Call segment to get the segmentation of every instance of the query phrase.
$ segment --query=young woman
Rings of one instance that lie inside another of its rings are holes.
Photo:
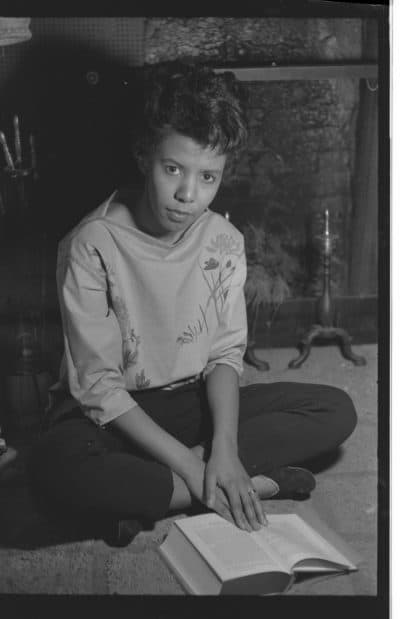
[[[239,388],[247,331],[243,286],[246,278],[245,250],[241,233],[226,219],[208,209],[220,185],[227,159],[245,145],[247,135],[241,86],[231,73],[215,74],[210,68],[173,63],[149,68],[143,92],[143,115],[140,134],[136,137],[135,154],[144,178],[142,191],[117,191],[88,216],[60,243],[57,277],[65,343],[59,390],[69,395],[54,409],[52,423],[31,454],[30,472],[34,489],[64,511],[92,525],[93,532],[110,525],[115,534],[107,540],[115,544],[126,544],[143,524],[160,519],[171,511],[199,507],[214,510],[243,529],[253,530],[268,523],[261,500],[269,498],[305,498],[316,485],[312,473],[298,465],[340,445],[352,432],[357,421],[353,403],[345,391],[329,386],[294,383],[255,384]]]

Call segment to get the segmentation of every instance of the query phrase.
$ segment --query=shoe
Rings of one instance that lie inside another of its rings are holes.
[[[271,479],[279,486],[279,490],[276,494],[269,497],[274,500],[285,499],[295,499],[299,500],[307,498],[314,489],[316,485],[315,479],[311,472],[306,469],[299,467],[286,466],[274,469],[265,474],[265,476]]]
[[[105,530],[100,536],[107,545],[120,548],[128,546],[143,528],[142,524],[137,520],[133,519],[129,520],[118,520],[108,524]]]

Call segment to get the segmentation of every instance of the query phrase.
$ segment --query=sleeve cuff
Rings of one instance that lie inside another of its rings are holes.
[[[124,414],[139,404],[132,398],[128,392],[123,392],[120,394],[113,394],[108,402],[103,402],[99,407],[92,407],[89,405],[81,405],[84,414],[96,424],[102,427],[106,425],[118,417]]]
[[[209,363],[207,365],[203,371],[203,377],[204,379],[214,370],[217,365],[226,365],[232,367],[237,373],[240,378],[243,373],[243,363],[241,362],[239,363],[230,359],[219,359],[221,360],[216,360]]]

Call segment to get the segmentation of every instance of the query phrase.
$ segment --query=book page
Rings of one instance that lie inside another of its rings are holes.
[[[308,525],[297,514],[272,514],[268,516],[269,526],[249,535],[259,538],[265,549],[278,557],[279,562],[289,570],[297,563],[308,559],[307,564],[303,566],[305,571],[313,571],[313,563],[310,559],[314,558],[319,560],[314,562],[314,571],[322,571],[330,568],[320,560],[330,562],[332,564],[348,568],[355,569],[355,567],[348,559]]]
[[[281,571],[282,567],[278,565],[266,550],[260,545],[260,541],[247,532],[240,529],[235,525],[214,514],[180,520],[176,523],[197,548],[222,580],[260,572]]]

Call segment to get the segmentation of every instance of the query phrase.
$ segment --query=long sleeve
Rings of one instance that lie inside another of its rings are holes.
[[[229,281],[229,286],[222,290],[220,297],[223,301],[223,307],[219,314],[219,323],[211,346],[208,363],[202,375],[206,376],[214,369],[217,364],[224,364],[233,367],[240,376],[243,371],[243,357],[247,342],[247,324],[246,307],[244,293],[244,285],[246,278],[246,260],[242,243],[242,250],[235,264],[234,271]],[[228,281],[228,276],[222,275],[221,281]],[[225,264],[230,265],[229,257]]]
[[[109,301],[107,274],[107,264],[111,258],[106,254],[110,245],[106,230],[101,225],[93,224],[84,227],[77,235],[69,236],[60,244],[57,267],[57,285],[63,325],[65,352],[64,361],[66,365],[69,387],[72,396],[77,400],[85,414],[100,426],[131,409],[136,404],[126,389],[124,376],[122,352],[122,336],[117,318]]]

